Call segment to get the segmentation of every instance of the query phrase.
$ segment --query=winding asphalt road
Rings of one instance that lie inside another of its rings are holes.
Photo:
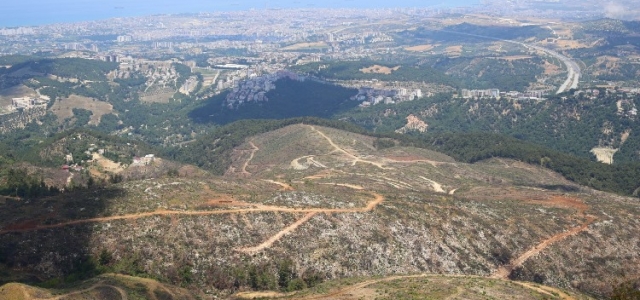
[[[490,39],[509,43],[516,44],[522,46],[526,48],[533,49],[544,52],[549,55],[558,59],[564,63],[567,70],[568,71],[567,78],[563,84],[559,88],[555,94],[559,94],[567,91],[570,89],[577,89],[581,75],[581,70],[577,63],[572,59],[557,52],[549,49],[534,45],[524,43],[512,40],[508,40],[487,36],[465,33],[461,32],[441,30],[444,32],[462,35],[471,36],[487,39]]]

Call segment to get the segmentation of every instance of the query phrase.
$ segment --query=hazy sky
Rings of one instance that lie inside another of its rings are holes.
[[[436,6],[445,7],[464,6],[477,4],[479,0],[365,0],[332,0],[324,1],[302,0],[282,0],[278,1],[252,0],[179,0],[106,0],[102,1],[92,0],[3,0],[0,6],[0,27],[20,26],[102,19],[117,17],[172,13],[244,10],[254,8],[258,9],[271,8],[291,8],[324,7],[340,8],[344,7],[361,8],[406,7],[432,7]],[[116,10],[115,7],[122,7]]]

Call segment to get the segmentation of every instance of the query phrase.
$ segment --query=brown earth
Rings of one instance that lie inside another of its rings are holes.
[[[91,99],[91,98],[75,95],[71,95],[70,97],[62,99],[56,101],[50,109],[58,118],[59,123],[65,120],[64,119],[73,117],[73,108],[79,108],[89,110],[93,113],[88,124],[94,125],[98,125],[102,116],[113,112],[113,106],[106,102]]]

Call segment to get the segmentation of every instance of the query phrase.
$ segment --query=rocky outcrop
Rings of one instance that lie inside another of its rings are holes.
[[[411,114],[406,118],[407,120],[407,124],[403,127],[395,131],[398,133],[404,134],[410,131],[417,131],[422,133],[427,131],[428,126],[429,125],[412,114]]]

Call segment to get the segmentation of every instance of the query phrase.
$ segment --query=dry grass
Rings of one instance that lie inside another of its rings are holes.
[[[174,89],[168,88],[162,88],[164,89],[159,89],[153,92],[145,93],[140,93],[140,101],[147,103],[169,103],[171,99],[172,99],[176,92]]]
[[[554,64],[550,63],[547,61],[546,60],[543,66],[545,75],[556,75],[562,72],[562,68]]]
[[[497,57],[500,59],[510,61],[520,60],[525,59],[529,59],[533,58],[532,56],[524,55],[511,55],[513,56],[509,56]]]
[[[458,45],[454,46],[450,46],[445,49],[445,54],[446,54],[450,56],[457,56],[461,55],[463,46],[461,45]]]
[[[300,43],[288,46],[281,49],[281,50],[290,51],[319,48],[325,48],[329,46],[324,42],[315,42],[313,43]]]
[[[415,52],[422,52],[431,50],[436,47],[435,46],[430,44],[426,44],[424,45],[420,45],[408,47],[405,48],[405,50]]]
[[[73,108],[79,108],[89,110],[93,113],[88,124],[94,125],[98,125],[102,116],[113,112],[113,106],[106,102],[96,100],[86,97],[75,95],[71,95],[70,97],[58,100],[54,104],[50,109],[58,118],[59,123],[63,121],[67,118],[73,117]]]
[[[614,154],[620,149],[607,148],[603,147],[594,147],[590,152],[596,156],[597,161],[607,164],[613,164],[613,158]]]
[[[35,98],[37,95],[36,91],[24,85],[20,85],[12,87],[6,89],[0,90],[0,107],[3,106],[11,105],[12,101],[12,98],[17,98],[30,96]]]
[[[563,50],[577,49],[584,48],[588,48],[592,46],[583,43],[579,41],[575,40],[556,39],[551,42],[546,42],[548,41],[540,42],[541,46],[545,47],[554,46]]]

